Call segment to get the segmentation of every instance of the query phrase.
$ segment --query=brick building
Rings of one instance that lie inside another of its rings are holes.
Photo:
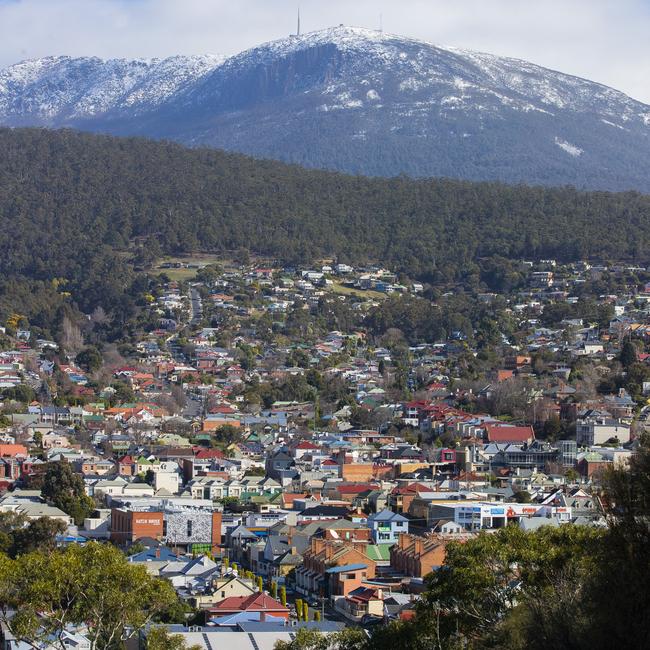
[[[339,581],[336,573],[327,573],[330,568],[346,566],[364,566],[350,573],[355,573],[355,578],[346,585],[350,590],[359,586],[360,580],[374,578],[376,574],[376,562],[367,555],[368,542],[364,541],[327,540],[313,537],[310,541],[310,548],[303,554],[303,564],[296,569],[296,588],[300,593],[318,595],[334,595],[329,589],[338,587],[331,580],[335,580],[337,585]],[[352,585],[358,577],[359,584]]]
[[[444,564],[445,556],[446,542],[440,538],[435,536],[424,537],[408,534],[401,534],[396,545],[390,548],[391,566],[393,570],[408,576],[422,578]]]
[[[110,538],[112,542],[122,545],[129,545],[141,538],[148,537],[162,541],[163,533],[163,513],[159,511],[136,511],[123,508],[113,508],[111,511],[111,531]]]
[[[113,508],[111,512],[111,541],[121,545],[128,545],[143,537],[150,537],[161,541],[171,547],[190,552],[201,552],[218,553],[221,539],[222,512],[211,508],[206,508],[164,503],[158,506],[132,506],[128,504]]]

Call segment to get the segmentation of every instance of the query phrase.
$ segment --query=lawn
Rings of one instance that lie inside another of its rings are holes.
[[[339,282],[335,281],[330,288],[333,292],[344,295],[353,295],[363,299],[385,299],[387,294],[371,290],[362,290],[345,286]]]
[[[164,263],[179,263],[196,267],[204,267],[213,264],[219,264],[223,265],[224,260],[216,255],[204,254],[196,254],[192,255],[175,257],[166,257],[160,260],[151,271],[157,275],[166,274],[171,280],[178,281],[188,281],[193,279],[196,275],[198,268],[161,268]]]

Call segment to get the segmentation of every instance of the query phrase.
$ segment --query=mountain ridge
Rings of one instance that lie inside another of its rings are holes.
[[[207,146],[314,167],[367,175],[428,177],[433,176],[551,185],[573,184],[581,188],[650,191],[650,107],[606,86],[519,60],[433,44],[361,28],[337,27],[265,43],[229,57],[171,57],[161,60],[50,59],[44,75],[18,75],[16,65],[0,72],[0,125],[66,127],[107,133],[171,139],[192,146]],[[39,62],[16,64],[38,68]]]

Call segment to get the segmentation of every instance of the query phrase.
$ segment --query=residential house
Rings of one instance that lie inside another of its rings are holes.
[[[401,533],[408,533],[409,520],[401,514],[385,509],[378,513],[368,517],[367,524],[371,530],[372,538],[375,544],[393,544],[397,542]]]

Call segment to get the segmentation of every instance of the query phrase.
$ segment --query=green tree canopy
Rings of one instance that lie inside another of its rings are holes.
[[[45,499],[71,516],[78,526],[94,511],[94,502],[85,492],[83,480],[80,475],[74,473],[70,464],[66,462],[56,462],[49,464],[43,480],[41,494]]]
[[[66,527],[63,522],[47,517],[43,517],[29,521],[23,514],[12,512],[0,512],[0,552],[6,553],[13,558],[23,554],[38,550],[48,553],[54,550],[56,543],[56,535],[64,532]]]
[[[2,617],[16,638],[33,645],[52,638],[55,647],[65,650],[61,636],[67,625],[85,626],[92,650],[118,650],[122,648],[124,639],[134,636],[176,601],[176,594],[169,583],[149,575],[145,567],[129,563],[120,551],[111,546],[93,542],[84,546],[74,545],[47,555],[42,553],[31,553],[12,560],[5,556],[0,557],[0,600],[3,604]]]

